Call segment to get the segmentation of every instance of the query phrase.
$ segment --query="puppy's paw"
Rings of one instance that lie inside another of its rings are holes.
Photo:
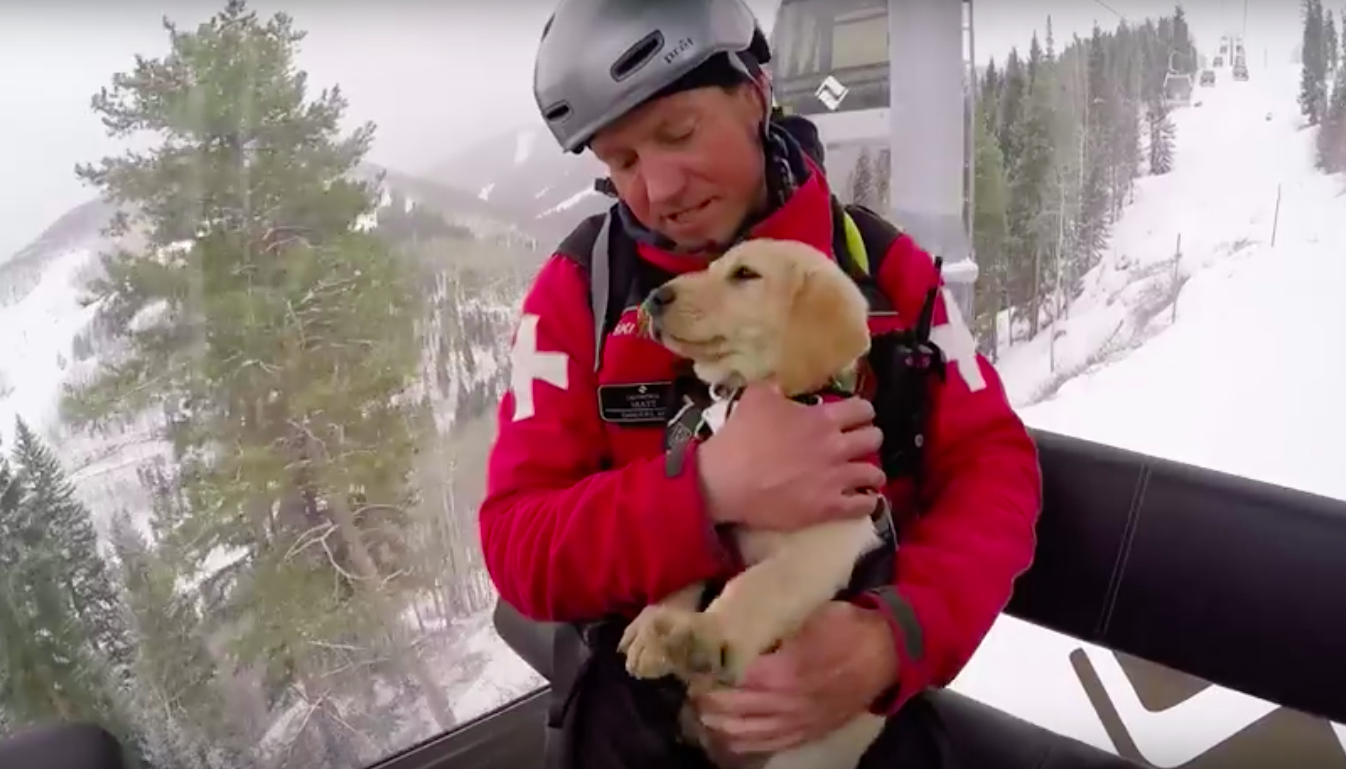
[[[670,628],[678,623],[678,616],[688,613],[683,610],[657,605],[651,605],[644,608],[641,612],[626,628],[616,650],[626,656],[626,670],[634,677],[642,679],[655,679],[677,673],[668,648],[667,638]]]
[[[627,657],[627,671],[636,678],[656,678],[671,674],[688,683],[709,677],[724,684],[736,684],[749,657],[744,645],[734,643],[724,631],[720,616],[657,605],[645,608],[627,628],[617,648]]]

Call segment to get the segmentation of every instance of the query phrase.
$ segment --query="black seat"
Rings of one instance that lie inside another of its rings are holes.
[[[124,769],[122,750],[116,738],[99,726],[83,723],[62,723],[44,725],[22,730],[0,742],[0,769]]]
[[[1007,613],[1043,627],[1193,675],[1210,682],[1313,715],[1346,723],[1346,686],[1326,685],[1346,678],[1346,536],[1346,502],[1332,499],[1045,432],[1036,432],[1044,478],[1044,505],[1035,564],[1017,585]]]

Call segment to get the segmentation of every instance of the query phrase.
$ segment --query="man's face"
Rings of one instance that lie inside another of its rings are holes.
[[[676,93],[639,107],[597,135],[590,146],[595,154],[606,166],[619,195],[640,222],[690,251],[729,241],[747,216],[765,204],[764,160],[758,131],[766,110],[759,89],[747,84],[730,90],[708,87]]]

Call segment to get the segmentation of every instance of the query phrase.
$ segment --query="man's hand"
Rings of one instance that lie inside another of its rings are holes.
[[[756,660],[748,669],[741,688],[722,689],[696,694],[695,707],[717,743],[734,754],[777,752],[820,737],[867,710],[874,701],[897,681],[897,662],[892,636],[882,615],[844,602],[830,602],[813,615],[796,637],[782,644],[779,650]]]
[[[710,515],[718,522],[743,524],[754,528],[792,531],[829,520],[870,515],[876,503],[875,491],[887,482],[882,470],[866,459],[879,450],[883,435],[873,424],[874,407],[861,397],[810,406],[791,401],[767,384],[747,387],[724,426],[698,450],[698,467]]]

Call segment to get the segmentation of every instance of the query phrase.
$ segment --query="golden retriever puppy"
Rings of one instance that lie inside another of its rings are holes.
[[[652,293],[641,308],[642,327],[659,342],[692,361],[696,375],[710,386],[718,401],[704,417],[712,430],[722,422],[733,402],[733,392],[752,382],[775,382],[788,397],[807,395],[836,383],[852,387],[858,360],[869,350],[868,304],[857,286],[830,257],[800,242],[759,239],[739,244],[702,271],[679,276]],[[731,580],[703,613],[698,611],[703,584],[694,584],[643,610],[627,629],[619,645],[632,676],[649,679],[674,674],[693,687],[738,684],[748,664],[797,632],[803,622],[849,583],[857,559],[882,542],[869,518],[831,522],[790,533],[737,528],[734,535],[747,569]],[[884,719],[865,713],[821,740],[748,762],[766,769],[851,769],[883,728]],[[750,764],[715,754],[695,718],[685,709],[682,721],[685,735],[701,743],[721,766]]]

